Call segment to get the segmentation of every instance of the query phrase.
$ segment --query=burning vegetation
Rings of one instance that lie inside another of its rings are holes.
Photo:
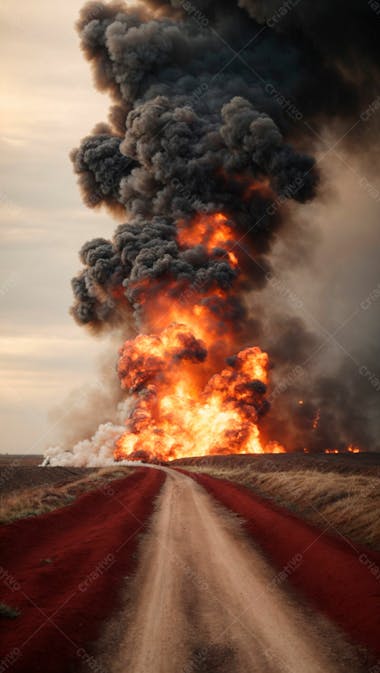
[[[275,92],[284,92],[287,100],[299,101],[308,120],[328,118],[330,101],[311,92],[307,61],[320,88],[334,84],[337,100],[340,95],[347,105],[333,111],[349,118],[362,94],[350,81],[352,101],[348,104],[348,86],[342,73],[351,56],[344,52],[333,57],[329,69],[314,46],[305,60],[301,56],[311,39],[294,43],[290,16],[284,22],[284,34],[268,22],[264,31],[265,3],[229,3],[228,9],[205,0],[197,0],[195,15],[176,2],[151,0],[132,8],[119,2],[90,2],[83,8],[77,25],[83,51],[92,66],[97,87],[111,96],[112,102],[108,124],[99,124],[71,155],[85,203],[90,207],[107,206],[118,218],[122,212],[127,221],[117,227],[112,240],[98,238],[85,243],[79,254],[84,269],[71,281],[75,298],[71,313],[77,322],[100,334],[116,328],[127,338],[120,350],[118,373],[123,391],[131,400],[123,419],[125,430],[110,428],[115,458],[169,459],[200,454],[281,452],[309,446],[304,439],[325,431],[323,408],[302,406],[311,418],[307,428],[283,435],[284,422],[270,419],[267,389],[271,364],[265,351],[270,342],[260,315],[255,315],[249,299],[263,289],[273,274],[270,256],[272,245],[288,222],[290,203],[304,204],[315,197],[319,181],[315,160],[301,148],[314,146],[303,127],[301,134]],[[297,9],[292,13],[299,33],[304,22],[305,38],[318,29]],[[285,413],[289,427],[295,422],[288,410],[298,407],[296,385],[292,402],[284,394],[281,420]],[[301,324],[296,341],[307,343],[308,336]],[[281,369],[280,349],[275,347],[273,364]],[[231,44],[235,53],[244,48],[244,60],[231,57]],[[331,44],[321,42],[321,50],[329,51]]]

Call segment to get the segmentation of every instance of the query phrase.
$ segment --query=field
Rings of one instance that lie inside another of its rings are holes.
[[[70,469],[62,467],[49,468],[17,466],[7,473],[4,471],[0,481],[0,524],[8,523],[17,519],[40,515],[68,504],[84,493],[97,488],[105,488],[108,482],[127,475],[132,472],[131,468],[120,467],[90,468],[74,468]]]
[[[192,471],[209,474],[215,477],[232,481],[247,487],[257,494],[293,512],[302,518],[324,529],[328,527],[331,534],[380,550],[380,461],[375,454],[356,455],[342,456],[329,455],[318,458],[293,455],[254,457],[243,456],[239,457],[219,456],[212,459],[189,461],[177,461]]]
[[[92,671],[112,673],[240,673],[257,669],[265,673],[344,673],[363,673],[376,666],[380,653],[377,615],[380,607],[379,500],[380,462],[376,454],[340,456],[331,455],[221,456],[176,461],[165,466],[133,467],[117,466],[99,469],[38,467],[41,458],[1,459],[1,515],[0,538],[2,546],[0,632],[4,669],[19,673],[84,673]],[[53,651],[55,656],[47,658],[46,651]]]
[[[263,472],[318,470],[320,472],[330,472],[346,474],[367,474],[371,476],[380,476],[380,454],[374,453],[365,453],[353,454],[349,453],[339,454],[318,454],[286,453],[284,454],[232,455],[220,455],[181,459],[172,461],[171,465],[184,467],[199,466],[211,468],[245,468]]]

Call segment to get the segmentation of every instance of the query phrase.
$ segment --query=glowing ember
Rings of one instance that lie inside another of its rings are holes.
[[[343,454],[348,452],[349,453],[356,453],[354,454],[360,453],[360,448],[350,445],[348,447],[341,451],[342,450],[334,449],[327,449],[323,452],[326,454]]]
[[[317,430],[319,426],[319,423],[321,414],[319,409],[318,409],[314,417],[312,425],[313,430]]]

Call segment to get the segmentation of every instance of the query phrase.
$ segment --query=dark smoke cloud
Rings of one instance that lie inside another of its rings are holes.
[[[300,367],[297,372],[297,365],[282,367],[282,375],[273,377],[273,388],[269,400],[271,404],[271,414],[263,422],[261,427],[262,435],[267,441],[274,436],[281,436],[284,445],[294,450],[302,451],[305,447],[316,452],[331,449],[345,450],[349,446],[358,446],[365,451],[379,450],[378,419],[378,402],[377,397],[380,386],[370,394],[368,379],[358,374],[357,367],[347,360],[333,371],[333,375],[317,373],[309,368],[304,370]],[[378,358],[372,365],[376,372]]]
[[[226,0],[217,3],[213,0],[174,0],[170,2],[159,0],[149,0],[149,5],[167,14],[194,16],[203,17],[221,37],[238,52],[258,32],[260,37],[253,42],[267,45],[267,58],[275,61],[278,67],[277,74],[273,79],[261,67],[257,68],[264,90],[272,96],[295,103],[300,116],[296,115],[296,121],[302,120],[294,130],[292,115],[284,115],[281,121],[294,141],[306,134],[309,148],[316,140],[315,133],[323,123],[341,125],[344,130],[351,119],[354,124],[366,108],[378,95],[380,80],[379,72],[380,44],[378,37],[378,16],[375,2],[363,0],[340,0],[315,2],[311,0],[239,0]],[[368,138],[368,128],[359,124],[346,138],[346,144],[357,144]],[[244,48],[242,55],[244,61],[254,68],[259,61],[251,60]],[[278,42],[269,42],[275,33]],[[288,62],[290,52],[292,56],[292,62]],[[247,22],[247,14],[252,20]],[[274,108],[272,116],[277,114]]]
[[[83,270],[72,282],[75,300],[72,312],[77,321],[100,331],[125,323],[132,312],[139,322],[144,318],[142,307],[150,292],[177,297],[188,290],[204,295],[204,301],[215,315],[240,323],[246,319],[245,308],[233,293],[228,303],[206,295],[212,288],[233,289],[241,282],[222,249],[207,253],[203,246],[181,247],[177,239],[178,220],[189,221],[194,214],[224,211],[245,238],[249,254],[243,261],[246,288],[258,292],[270,278],[272,246],[289,222],[286,201],[304,203],[315,197],[319,180],[313,157],[316,135],[327,125],[355,125],[345,142],[362,142],[371,129],[355,122],[374,99],[378,78],[379,44],[375,17],[370,6],[361,0],[328,2],[268,0],[213,1],[149,0],[144,7],[127,8],[121,3],[89,2],[82,10],[78,26],[83,51],[92,66],[97,87],[111,96],[112,102],[108,124],[99,125],[71,155],[86,205],[124,212],[128,222],[118,227],[112,240],[96,239],[84,245],[80,254]],[[291,448],[339,446],[357,440],[370,447],[371,437],[366,430],[366,411],[348,370],[342,371],[338,377],[307,376],[272,399],[272,413],[266,416],[263,432],[284,440]],[[247,322],[253,339],[259,336],[273,363],[274,389],[316,345],[315,336],[299,321],[292,320],[285,314],[268,319],[266,307],[262,317]],[[324,409],[317,431],[310,438],[310,428],[318,408]],[[266,186],[247,195],[247,188],[253,181]],[[295,239],[292,254],[303,246]],[[297,407],[299,397],[307,401]]]
[[[80,322],[94,327],[111,326],[124,321],[127,307],[133,308],[139,318],[143,298],[153,297],[165,287],[172,297],[178,298],[185,290],[198,292],[200,287],[205,295],[213,288],[230,289],[237,275],[227,261],[224,250],[215,249],[210,255],[201,245],[181,250],[176,240],[177,230],[172,220],[156,216],[149,220],[138,218],[118,227],[112,242],[99,238],[86,243],[80,251],[80,258],[85,267],[84,271],[71,281],[76,301],[72,310],[74,317]],[[264,274],[267,268],[263,259],[259,266],[260,274],[256,273],[256,286],[266,281]],[[217,299],[205,297],[205,302],[215,314],[218,310]],[[227,316],[229,312],[228,303],[223,302],[222,312]],[[237,305],[233,313],[236,319],[239,309]],[[143,282],[155,280],[154,284]]]
[[[86,268],[73,282],[76,303],[72,311],[78,322],[96,327],[113,324],[123,317],[112,290],[122,284],[126,289],[125,296],[136,308],[137,294],[129,288],[143,279],[167,277],[203,287],[206,293],[213,283],[222,288],[229,286],[236,275],[221,250],[210,257],[200,248],[178,250],[175,222],[178,218],[188,218],[196,213],[222,210],[233,218],[243,233],[251,228],[257,258],[250,269],[254,285],[262,286],[269,263],[263,256],[269,252],[271,239],[281,224],[281,215],[269,210],[269,197],[258,192],[245,199],[246,186],[255,181],[267,180],[273,194],[303,202],[314,197],[317,181],[313,159],[295,150],[284,139],[286,125],[281,123],[282,111],[265,93],[260,79],[273,80],[278,76],[278,63],[273,64],[267,57],[271,49],[280,50],[276,37],[271,36],[244,54],[260,71],[260,77],[250,68],[237,63],[226,69],[231,52],[210,29],[192,20],[147,16],[146,10],[127,10],[118,4],[105,5],[95,2],[83,8],[78,26],[84,52],[93,65],[98,86],[111,94],[117,105],[111,109],[117,128],[98,127],[93,135],[84,139],[72,156],[85,201],[90,206],[124,207],[133,219],[115,233],[114,249],[101,240],[88,244],[91,255],[81,254]],[[291,68],[297,70],[295,53],[290,48],[281,61],[281,75],[286,82]],[[123,136],[118,135],[122,118],[126,119]],[[247,34],[247,27],[240,21],[241,28]]]
[[[83,140],[79,149],[73,151],[71,155],[75,171],[79,176],[79,184],[87,207],[95,207],[103,203],[112,208],[121,209],[119,197],[121,179],[132,170],[137,163],[120,154],[120,137],[111,134],[106,126],[101,132],[88,137]]]
[[[331,2],[325,0],[315,3],[311,0],[290,0],[286,3],[282,0],[241,0],[239,4],[255,19],[261,24],[266,23],[271,29],[291,35],[305,47],[306,43],[326,58],[329,57],[330,65],[344,64],[351,67],[351,71],[345,74],[352,79],[361,80],[368,77],[368,73],[359,71],[358,65],[369,65],[377,67],[380,49],[374,11],[370,2],[362,2],[362,0],[335,0]]]
[[[249,67],[237,62],[225,67],[231,59],[231,49],[211,30],[193,20],[148,17],[141,9],[121,10],[120,5],[103,6],[99,3],[90,3],[83,9],[78,26],[84,52],[93,65],[97,84],[101,89],[109,91],[126,117],[126,127],[120,148],[125,164],[120,158],[116,139],[93,136],[84,140],[81,147],[74,155],[76,172],[80,174],[86,202],[98,204],[102,198],[107,205],[115,197],[131,212],[145,216],[156,214],[187,215],[194,210],[190,201],[179,197],[173,179],[186,185],[197,205],[212,209],[231,206],[236,215],[237,195],[232,172],[248,170],[253,177],[269,176],[275,190],[281,193],[298,177],[305,181],[293,197],[303,202],[314,195],[316,180],[312,159],[300,155],[285,143],[282,135],[287,125],[280,105],[266,94],[263,83],[281,80],[288,92],[292,86],[290,72],[299,71],[296,53],[289,47],[276,64],[269,56],[272,51],[280,53],[281,46],[276,37],[270,35],[243,53]],[[111,174],[105,179],[105,157]],[[242,32],[248,36],[247,26],[240,21]],[[255,216],[247,205],[244,209],[249,216]],[[218,175],[222,169],[228,173],[223,179]],[[112,161],[112,145],[116,152]]]
[[[377,97],[380,83],[379,69],[380,57],[380,49],[378,19],[372,3],[365,0],[324,0],[316,2],[312,0],[251,0],[241,0],[240,4],[253,19],[291,40],[303,55],[303,61],[309,73],[308,81],[303,82],[297,96],[300,109],[313,121],[329,123],[351,120],[355,124],[369,104]],[[368,128],[359,124],[346,138],[346,144],[361,142],[367,136]]]

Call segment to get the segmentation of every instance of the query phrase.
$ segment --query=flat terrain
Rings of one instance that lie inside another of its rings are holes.
[[[5,670],[15,673],[178,673],[344,673],[366,673],[380,657],[380,631],[377,618],[380,608],[380,554],[376,550],[379,507],[375,495],[378,490],[380,463],[377,456],[276,456],[225,456],[176,462],[167,466],[105,468],[90,470],[13,465],[2,466],[0,480],[6,481],[1,502],[35,503],[37,497],[57,498],[46,513],[24,510],[0,528],[0,543],[3,550],[0,578],[5,615],[0,620],[1,651],[8,652]],[[315,522],[316,511],[322,518]]]
[[[176,673],[184,670],[205,672],[238,673],[258,671],[262,673],[280,673],[285,670],[297,673],[345,672],[349,665],[351,673],[362,670],[355,652],[332,622],[311,610],[276,583],[276,572],[242,532],[238,521],[225,509],[220,508],[205,490],[185,475],[170,471],[163,487],[149,532],[143,543],[138,570],[130,589],[125,611],[120,613],[110,628],[113,638],[106,637],[98,656],[104,670],[120,673],[128,671],[135,673]]]
[[[216,456],[209,459],[191,459],[189,463],[180,461],[182,466],[197,474],[208,474],[221,479],[228,480],[248,488],[255,494],[289,510],[301,518],[323,529],[329,528],[331,535],[349,540],[352,545],[361,544],[380,551],[380,477],[377,455],[365,454],[343,456],[339,455],[330,455],[318,457],[294,455],[271,456]]]
[[[18,610],[18,616],[12,620],[0,619],[1,652],[18,653],[11,667],[6,669],[16,673],[70,673],[77,670],[86,658],[86,651],[81,649],[99,636],[103,623],[118,602],[118,597],[124,578],[133,570],[139,537],[152,512],[153,500],[163,481],[163,475],[157,471],[140,469],[127,478],[112,482],[112,487],[95,490],[78,498],[75,503],[38,517],[25,519],[0,527],[0,542],[2,550],[2,564],[0,572],[3,603]]]
[[[40,464],[43,460],[43,455],[39,454],[0,454],[0,468],[12,465],[36,466]]]
[[[53,487],[59,484],[72,482],[93,474],[96,468],[74,468],[61,467],[45,468],[34,466],[16,465],[12,466],[0,467],[0,495],[13,492],[45,485],[49,485]]]
[[[235,468],[240,467],[265,472],[270,472],[275,470],[283,471],[317,470],[321,472],[332,472],[380,476],[380,453],[369,453],[319,454],[286,453],[282,454],[234,455],[220,455],[178,459],[171,462],[170,465],[187,467],[198,466],[217,468]]]

